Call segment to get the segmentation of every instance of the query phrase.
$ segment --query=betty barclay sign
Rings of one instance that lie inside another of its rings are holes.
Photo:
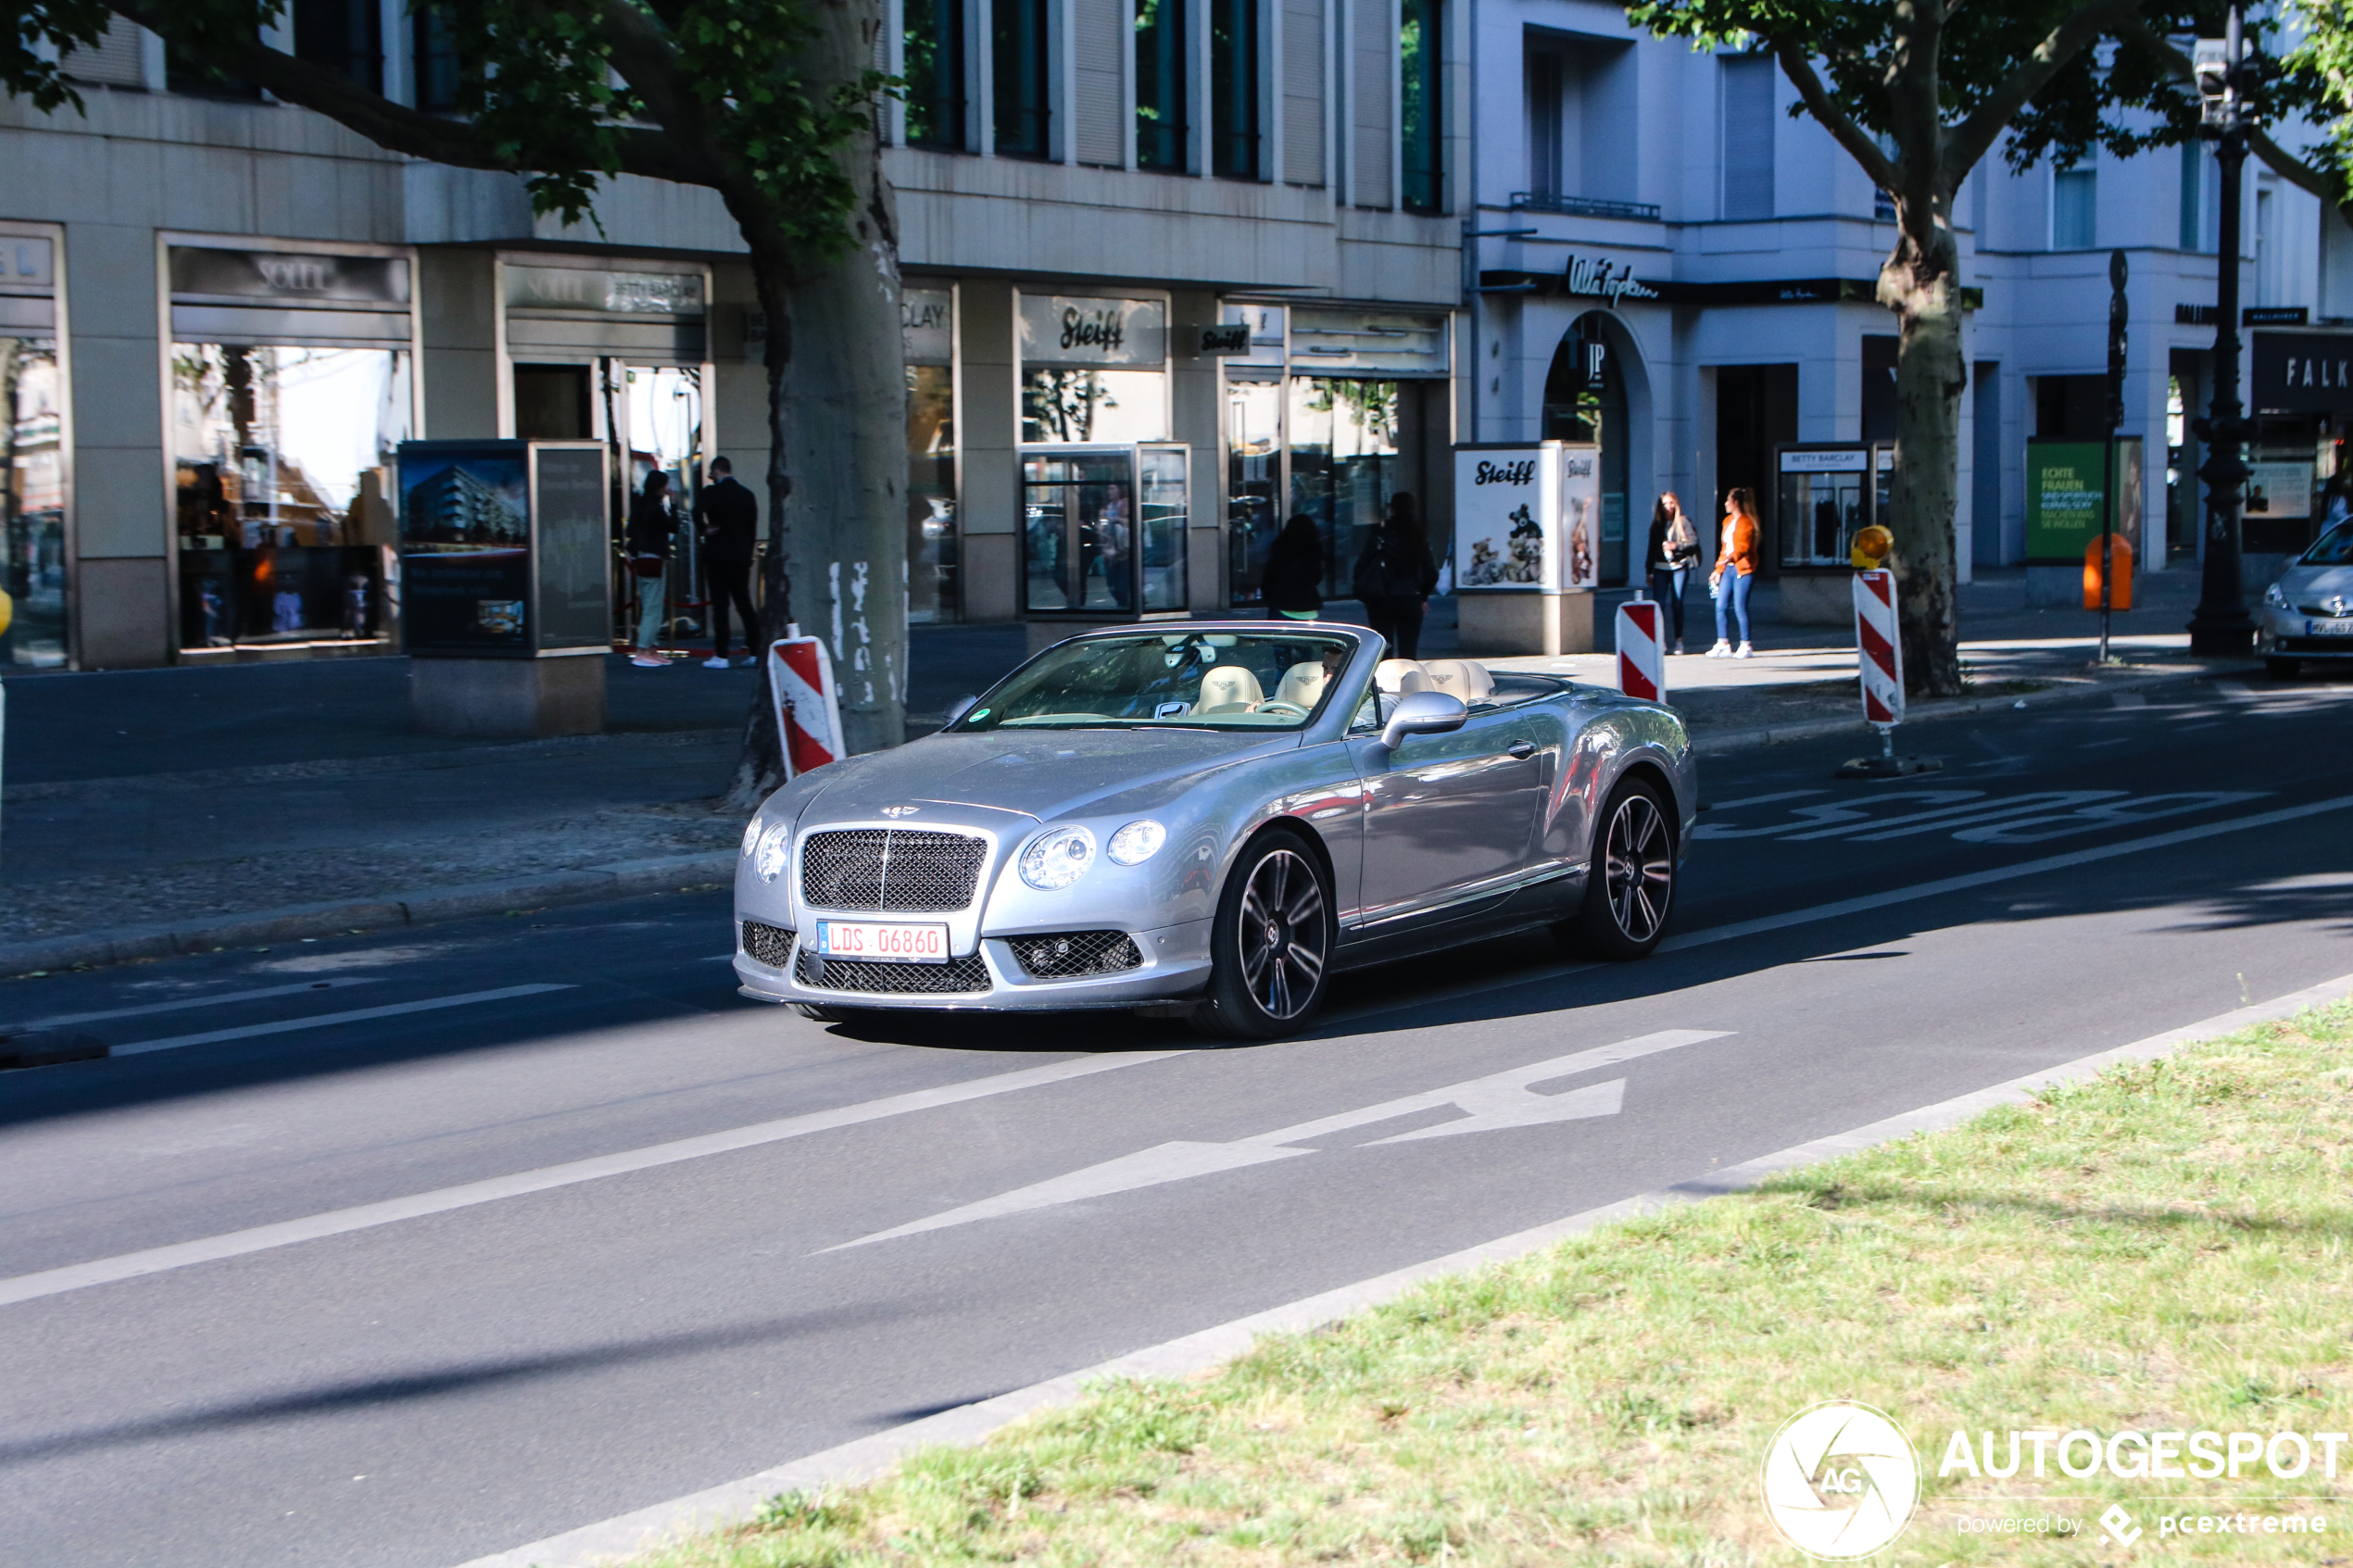
[[[1024,363],[1112,367],[1160,367],[1165,358],[1166,307],[1161,301],[1100,297],[1023,295],[1020,301],[1020,348]]]

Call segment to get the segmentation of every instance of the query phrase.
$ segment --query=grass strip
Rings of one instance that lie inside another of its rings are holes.
[[[2180,1051],[1931,1134],[1779,1177],[1760,1189],[1601,1229],[1530,1258],[1430,1285],[1322,1333],[1275,1337],[1204,1379],[1112,1384],[971,1448],[927,1450],[875,1485],[773,1499],[760,1519],[641,1559],[644,1568],[839,1568],[1013,1562],[1042,1564],[1535,1563],[1730,1564],[1803,1562],[1774,1531],[1758,1500],[1759,1462],[1780,1424],[1818,1399],[1855,1399],[1890,1412],[1919,1449],[1924,1496],[1918,1517],[1875,1563],[2353,1562],[2353,1450],[2341,1454],[2337,1479],[2277,1480],[2259,1465],[2238,1482],[2045,1478],[2003,1481],[1936,1474],[1952,1430],[2353,1431],[2353,1008],[2340,1006]],[[2159,1535],[2155,1515],[2165,1509],[2324,1517],[2319,1536]],[[2071,1516],[2082,1536],[1964,1534],[1963,1518]],[[2146,1530],[2128,1550],[2093,1523],[2114,1501]]]

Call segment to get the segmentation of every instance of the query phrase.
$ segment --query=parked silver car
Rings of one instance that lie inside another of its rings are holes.
[[[2266,589],[2259,621],[2258,648],[2273,676],[2294,677],[2305,660],[2353,659],[2353,520],[2337,522]]]
[[[1017,1010],[1140,1007],[1186,1013],[1211,1035],[1269,1038],[1302,1027],[1345,969],[1547,925],[1584,950],[1623,960],[1646,956],[1661,939],[1698,795],[1686,728],[1670,709],[1542,675],[1490,671],[1470,660],[1385,661],[1381,638],[1357,626],[1260,621],[1148,624],[1089,633],[1048,648],[977,698],[960,701],[938,734],[803,774],[768,799],[746,830],[736,879],[737,973],[746,996],[799,1005],[821,1019],[877,1008]]]

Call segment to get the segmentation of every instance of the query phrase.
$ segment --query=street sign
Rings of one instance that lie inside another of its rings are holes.
[[[1900,638],[1896,611],[1894,574],[1886,569],[1856,571],[1853,588],[1857,639],[1861,693],[1866,721],[1877,725],[1892,725],[1904,720],[1905,705]]]
[[[1617,613],[1615,637],[1619,685],[1622,694],[1647,700],[1663,700],[1666,685],[1661,644],[1661,605],[1644,598],[1622,604]]]
[[[787,779],[843,758],[837,693],[831,662],[823,639],[801,635],[797,623],[788,626],[788,636],[770,645],[768,665],[772,697],[775,703],[779,739]]]

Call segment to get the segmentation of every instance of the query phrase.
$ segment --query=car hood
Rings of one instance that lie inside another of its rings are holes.
[[[2283,594],[2295,604],[2324,602],[2332,596],[2342,596],[2353,604],[2353,566],[2296,566],[2289,569],[2278,579]]]
[[[925,801],[1021,811],[1045,822],[1085,813],[1090,805],[1122,796],[1137,810],[1188,789],[1203,775],[1255,757],[1296,750],[1302,738],[1296,731],[1275,735],[1175,730],[1154,731],[994,732],[933,735],[890,751],[862,757],[813,801],[810,816],[863,815],[890,803]]]

